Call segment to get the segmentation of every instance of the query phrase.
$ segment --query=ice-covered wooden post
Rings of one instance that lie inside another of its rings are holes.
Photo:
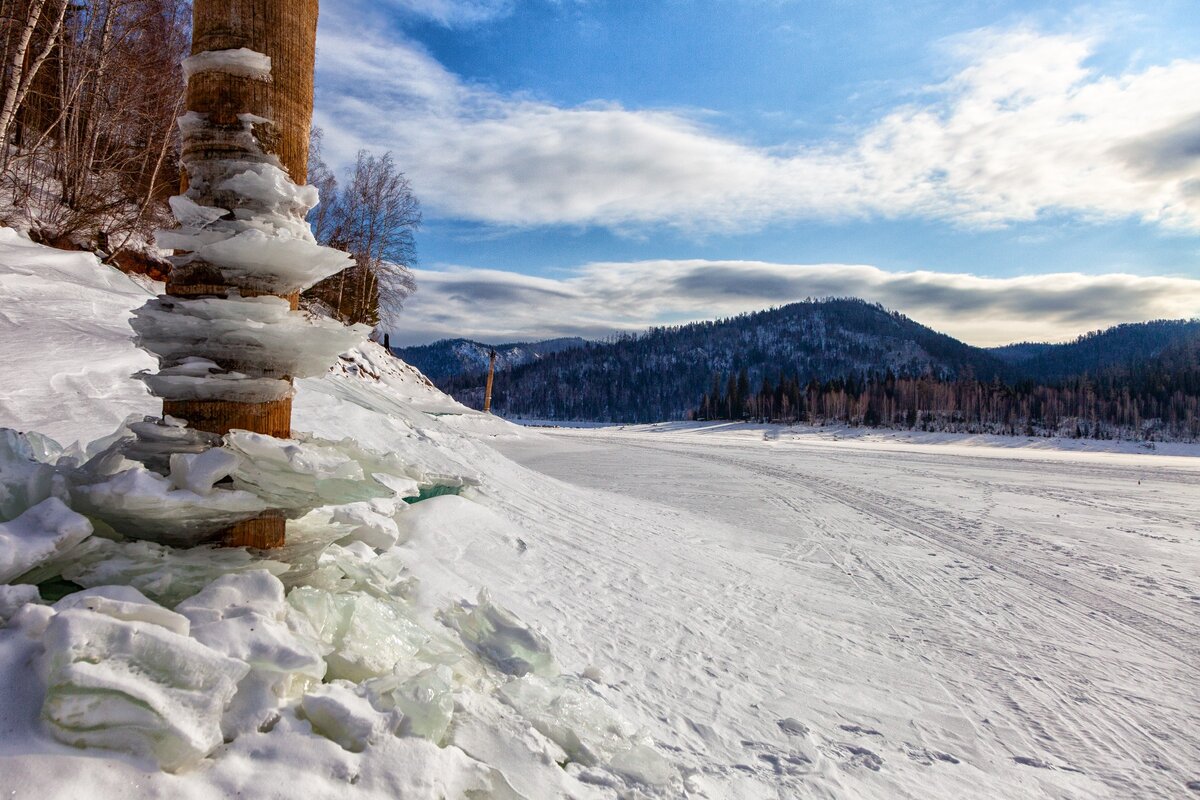
[[[163,415],[185,419],[192,428],[217,434],[240,428],[285,439],[291,434],[292,379],[320,373],[364,332],[325,320],[311,320],[296,310],[300,290],[354,263],[346,254],[317,244],[304,217],[317,200],[316,189],[306,185],[318,0],[194,0],[192,54],[184,63],[187,85],[187,114],[180,120],[185,191],[171,203],[180,228],[158,233],[158,246],[176,250],[166,294],[140,308],[132,322],[140,344],[159,358],[160,372],[143,377],[152,392],[163,398]],[[228,544],[269,547],[284,543],[283,516],[269,515],[239,523],[224,536]]]

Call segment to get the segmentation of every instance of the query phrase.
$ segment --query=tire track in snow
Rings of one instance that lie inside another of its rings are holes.
[[[839,504],[895,530],[1031,584],[1051,605],[1031,608],[1028,597],[1001,582],[1001,589],[1008,593],[1010,612],[1018,612],[1013,624],[1039,626],[1039,621],[1029,615],[1039,613],[1067,624],[1087,624],[1101,641],[1107,628],[1117,628],[1123,638],[1132,639],[1182,668],[1176,677],[1189,678],[1197,654],[1184,627],[1033,565],[1010,557],[996,550],[1023,538],[1013,530],[995,524],[993,530],[969,534],[982,522],[940,507],[933,511],[900,497],[834,479],[827,474],[781,467],[731,456],[734,446],[661,441],[652,445],[629,441],[622,436],[618,446],[659,450],[739,469]],[[1033,743],[1063,755],[1059,769],[1075,769],[1070,760],[1082,749],[1095,755],[1086,759],[1087,771],[1125,794],[1153,791],[1143,771],[1130,772],[1134,763],[1148,770],[1168,770],[1178,779],[1194,766],[1171,749],[1165,752],[1160,748],[1169,735],[1138,723],[1139,714],[1125,714],[1132,702],[1152,706],[1154,701],[1115,691],[1081,703],[1074,686],[1064,687],[1029,673],[1025,664],[1012,662],[1000,648],[991,648],[981,670],[1000,692],[1002,701],[1020,730],[1031,735]],[[1052,648],[1038,655],[1044,667],[1060,663],[1075,668],[1070,660],[1084,654]],[[1196,753],[1194,734],[1175,729],[1174,734]],[[1011,750],[1012,759],[1032,767],[1041,761]],[[942,597],[955,598],[965,590],[952,587]],[[592,437],[609,446],[618,444],[608,437]],[[1153,685],[1154,673],[1143,673],[1142,677]],[[1112,470],[1102,470],[1104,478],[1112,478]],[[911,589],[929,591],[929,583]],[[1122,763],[1105,765],[1105,757]]]

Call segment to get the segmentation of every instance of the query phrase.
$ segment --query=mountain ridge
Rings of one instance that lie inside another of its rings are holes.
[[[715,380],[723,382],[741,373],[752,388],[785,378],[803,384],[841,379],[865,379],[873,375],[915,378],[927,376],[939,381],[972,380],[1007,383],[1061,381],[1074,376],[1126,369],[1159,357],[1177,342],[1200,338],[1200,320],[1165,320],[1121,325],[1087,333],[1064,344],[1021,343],[993,349],[972,346],[881,306],[854,297],[805,301],[716,320],[653,328],[605,342],[584,342],[503,365],[496,378],[494,409],[499,413],[522,417],[627,422],[644,422],[683,418],[696,409],[703,394],[710,393]],[[481,405],[486,361],[475,372],[441,372],[430,379],[464,403]],[[419,359],[413,364],[424,371]]]

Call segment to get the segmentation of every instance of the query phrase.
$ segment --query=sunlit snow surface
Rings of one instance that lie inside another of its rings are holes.
[[[976,440],[924,442],[738,426],[679,426],[536,432],[468,412],[372,345],[347,355],[329,375],[298,381],[296,428],[333,443],[346,437],[406,466],[415,485],[472,477],[480,483],[409,505],[377,494],[292,522],[289,545],[263,562],[239,550],[176,549],[88,537],[68,565],[42,565],[82,586],[111,587],[44,607],[20,587],[0,591],[0,708],[0,795],[20,797],[706,797],[1187,797],[1200,774],[1198,650],[1200,467],[1193,457],[1002,448]],[[129,341],[126,313],[149,293],[90,258],[37,248],[0,229],[0,426],[43,432],[67,445],[108,435],[130,414],[153,414],[157,404],[130,375],[149,362]],[[65,745],[53,738],[91,737],[83,680],[104,681],[106,720],[124,720],[125,752]],[[202,492],[221,466],[196,463],[177,477]],[[171,659],[188,647],[206,668],[176,675]],[[73,518],[52,507],[45,514],[70,548]],[[113,657],[103,675],[87,666],[96,646]]]

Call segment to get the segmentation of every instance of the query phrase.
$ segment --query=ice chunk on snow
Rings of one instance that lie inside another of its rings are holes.
[[[341,678],[357,682],[389,673],[402,662],[410,663],[431,637],[410,616],[402,601],[377,598],[361,592],[333,593],[313,587],[301,586],[292,590],[288,596],[288,603],[312,625],[320,639],[330,650],[326,657],[329,678]],[[423,664],[410,671],[418,671]]]
[[[244,47],[235,49],[215,50],[203,51],[185,58],[181,62],[185,79],[190,79],[193,75],[205,72],[216,72],[263,81],[271,81],[271,58],[265,54]]]
[[[381,711],[375,708],[367,697],[365,690],[349,682],[339,680],[323,686],[302,698],[299,714],[310,723],[315,733],[331,740],[350,752],[362,752],[368,745],[384,736],[397,734],[403,717],[399,710]]]
[[[393,675],[368,681],[365,685],[375,699],[376,705],[385,709],[395,709],[404,714],[400,732],[406,735],[419,736],[441,745],[451,722],[454,708],[453,685],[453,671],[444,664],[426,669],[406,679]]]
[[[499,696],[524,716],[540,732],[562,747],[571,759],[588,766],[606,764],[617,754],[627,750],[634,744],[643,744],[636,739],[638,730],[617,713],[590,682],[568,677],[546,679],[536,675],[528,675],[501,686]]]
[[[257,729],[284,701],[300,696],[312,684],[324,678],[326,666],[316,640],[297,633],[288,623],[289,607],[286,602],[282,583],[268,571],[258,570],[218,578],[199,593],[179,604],[175,609],[191,621],[193,637],[217,651],[250,664],[251,671],[239,685],[238,692],[225,715],[222,728],[227,738]]]
[[[213,491],[213,485],[218,481],[233,474],[239,463],[238,455],[217,447],[198,454],[174,454],[170,456],[171,481],[174,486],[202,496],[209,496]]]
[[[7,585],[0,584],[0,626],[6,624],[20,608],[29,603],[39,603],[41,599],[38,588],[29,584]]]
[[[53,605],[57,612],[79,607],[117,620],[141,622],[157,625],[181,636],[189,636],[190,624],[188,618],[154,603],[134,587],[114,585],[91,588],[66,596]]]
[[[540,633],[527,626],[511,613],[495,605],[486,589],[481,589],[474,604],[464,600],[448,610],[439,613],[439,618],[458,633],[464,643],[482,657],[504,672],[518,677],[530,673],[549,676],[557,674],[558,670],[551,653],[548,640]]]
[[[155,758],[163,768],[173,771],[197,763],[222,741],[220,726],[221,713],[250,667],[246,664],[220,654],[194,640],[146,622],[120,620],[77,607],[56,614],[47,627],[44,638],[48,693],[41,713],[51,733],[62,742],[79,747],[102,747]]]
[[[369,546],[361,542],[353,542],[345,547],[332,543],[318,556],[316,568],[297,581],[303,585],[316,587],[335,593],[358,590],[380,598],[408,597],[416,580],[409,574],[402,554],[394,551],[379,555]]]
[[[29,435],[5,428],[0,428],[0,522],[11,520],[52,495],[65,494],[61,488],[61,483],[56,478],[54,469],[37,458],[34,442]]]
[[[247,491],[216,489],[204,495],[173,487],[171,481],[151,471],[139,467],[123,471],[103,481],[72,487],[72,496],[75,507],[84,513],[101,519],[124,535],[186,546],[195,544],[238,521],[250,518],[267,509],[267,504]]]
[[[633,781],[650,785],[661,786],[669,784],[676,776],[676,771],[666,759],[651,747],[645,744],[636,744],[628,749],[617,753],[609,762],[608,767],[613,771]]]
[[[395,506],[389,507],[377,501],[352,503],[334,509],[331,522],[351,527],[348,538],[385,551],[397,543],[401,535],[397,524],[393,518],[396,512]]]
[[[93,527],[87,519],[69,508],[59,498],[49,497],[9,522],[0,524],[0,582],[8,582],[79,543],[92,534]]]

